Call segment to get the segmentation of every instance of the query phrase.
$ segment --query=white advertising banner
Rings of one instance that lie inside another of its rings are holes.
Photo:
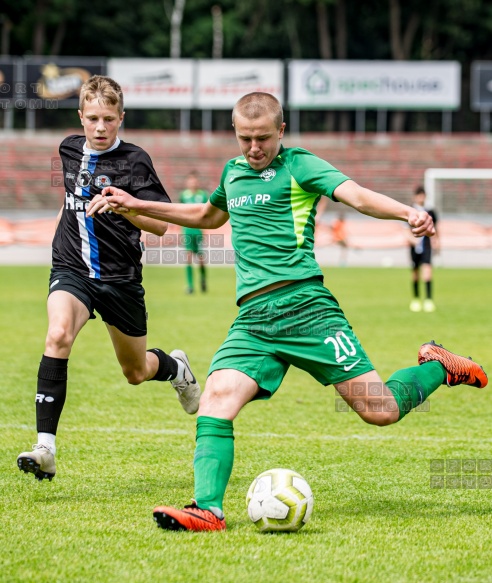
[[[136,59],[132,58],[124,59],[108,59],[108,75],[116,80],[121,86],[123,91],[125,107],[139,108],[188,109],[194,106],[193,94],[194,90],[194,61],[190,59]]]
[[[306,109],[310,108],[327,109],[392,109],[415,110],[423,109],[448,110],[455,110],[460,107],[461,97],[461,65],[456,61],[360,61],[294,60],[289,63],[289,96],[288,101],[291,108]]]
[[[279,60],[220,60],[198,60],[197,107],[203,109],[229,109],[233,107],[239,98],[248,93],[257,91],[270,93],[283,102],[283,63]]]

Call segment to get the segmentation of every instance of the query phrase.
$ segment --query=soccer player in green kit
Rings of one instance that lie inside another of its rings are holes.
[[[303,369],[324,385],[332,384],[365,422],[381,426],[396,423],[443,384],[451,386],[463,384],[484,388],[489,381],[482,368],[472,360],[454,354],[433,342],[422,344],[418,354],[418,365],[398,370],[384,384],[367,356],[333,295],[323,285],[323,276],[313,254],[316,205],[322,195],[345,204],[364,214],[378,218],[407,221],[414,236],[433,236],[433,221],[428,214],[360,186],[326,162],[302,148],[284,148],[281,144],[285,126],[281,105],[271,94],[253,93],[240,98],[231,116],[242,155],[226,164],[218,187],[205,204],[183,205],[137,200],[113,186],[103,190],[107,198],[93,205],[88,213],[112,211],[139,214],[191,227],[218,228],[230,219],[236,260],[238,314],[225,340],[214,356],[198,412],[194,465],[195,487],[193,504],[182,509],[162,505],[154,509],[154,518],[161,529],[203,531],[226,529],[222,500],[232,471],[234,454],[233,421],[244,405],[255,399],[268,399],[276,392],[290,365]],[[380,391],[366,390],[362,396],[353,387],[379,387]]]
[[[203,235],[200,229],[184,227],[183,234],[185,239],[186,257],[186,278],[187,282],[186,293],[190,294],[194,293],[193,274],[193,256],[196,256],[199,264],[200,282],[200,286],[202,293],[207,291],[206,269],[202,249],[202,243]],[[203,203],[207,202],[208,198],[207,192],[199,187],[198,173],[193,170],[189,174],[186,180],[186,188],[180,194],[179,201],[186,204]]]

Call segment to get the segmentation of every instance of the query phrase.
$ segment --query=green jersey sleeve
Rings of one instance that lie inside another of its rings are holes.
[[[226,180],[230,170],[231,162],[228,162],[225,166],[223,171],[219,185],[216,189],[210,196],[209,200],[212,205],[228,213],[227,201],[227,197],[225,187]]]
[[[292,148],[284,151],[287,156],[285,162],[288,166],[292,176],[298,185],[306,192],[314,193],[326,196],[333,200],[338,200],[334,196],[334,190],[341,184],[350,178],[343,174],[329,163],[310,152],[301,148]]]

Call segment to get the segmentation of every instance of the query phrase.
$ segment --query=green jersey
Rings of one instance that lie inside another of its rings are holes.
[[[279,153],[268,167],[260,171],[252,169],[243,156],[230,160],[225,166],[219,186],[210,197],[211,204],[229,213],[232,230],[232,243],[236,257],[236,298],[237,302],[245,295],[268,285],[285,280],[300,280],[312,277],[323,277],[314,255],[314,235],[316,206],[321,196],[326,196],[336,201],[333,193],[337,186],[349,179],[327,162],[302,148],[285,148],[281,147]]]
[[[179,199],[180,203],[191,204],[202,203],[206,203],[208,200],[208,195],[205,190],[199,189],[194,192],[188,189],[186,189],[180,193]],[[201,235],[201,229],[191,228],[183,228],[183,232],[188,235]]]

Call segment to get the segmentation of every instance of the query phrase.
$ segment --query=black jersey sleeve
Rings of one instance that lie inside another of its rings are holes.
[[[144,150],[139,148],[131,155],[131,175],[130,179],[131,187],[131,194],[137,198],[152,201],[171,202],[170,198],[157,175],[150,157]]]

